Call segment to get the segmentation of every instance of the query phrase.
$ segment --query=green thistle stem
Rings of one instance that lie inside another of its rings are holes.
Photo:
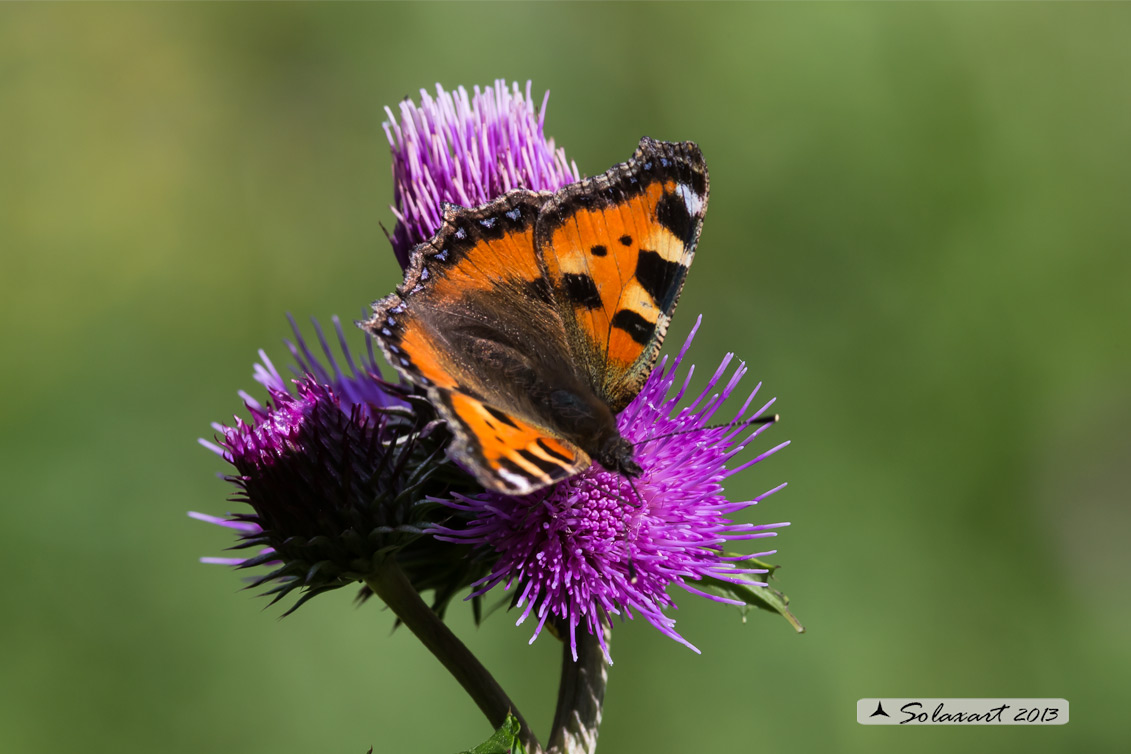
[[[373,591],[445,667],[469,694],[494,728],[500,728],[510,713],[520,724],[519,738],[528,754],[539,754],[542,750],[540,743],[513,703],[488,671],[421,598],[391,555],[366,582]]]
[[[578,660],[574,662],[569,641],[563,641],[562,668],[557,706],[549,742],[549,754],[594,754],[596,747],[598,729],[601,721],[603,701],[608,677],[608,670],[598,638],[585,630],[579,630],[576,641]],[[610,639],[610,632],[604,628],[606,646]]]

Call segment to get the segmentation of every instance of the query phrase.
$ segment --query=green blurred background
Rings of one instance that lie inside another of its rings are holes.
[[[0,321],[7,366],[0,377],[1,567],[0,752],[30,752],[454,752],[488,735],[488,725],[435,661],[374,602],[355,609],[351,589],[320,599],[287,620],[245,591],[236,573],[195,561],[230,544],[224,531],[185,518],[185,510],[228,511],[220,463],[195,440],[238,409],[258,347],[284,363],[285,316],[351,319],[399,280],[379,224],[393,226],[383,107],[423,87],[486,84],[501,76],[552,90],[547,129],[589,175],[628,157],[640,136],[698,141],[711,165],[712,201],[697,261],[671,331],[677,343],[700,312],[706,321],[693,358],[710,367],[729,349],[746,359],[785,417],[764,440],[794,445],[734,483],[736,498],[788,481],[750,520],[794,522],[777,540],[780,584],[809,631],[800,636],[766,613],[743,625],[733,610],[680,596],[679,629],[705,651],[697,656],[638,621],[618,627],[600,751],[951,752],[1115,751],[1126,738],[1131,665],[1127,483],[1131,413],[1129,154],[1131,131],[1131,5],[433,4],[416,5],[7,5],[0,10]],[[854,722],[855,699],[875,695],[1067,697],[1072,722],[1057,728],[863,728]],[[451,622],[545,734],[556,690],[558,646],[499,613],[477,630],[460,604]]]

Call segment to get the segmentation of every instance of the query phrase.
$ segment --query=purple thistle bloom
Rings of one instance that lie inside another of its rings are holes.
[[[477,85],[472,96],[461,86],[452,94],[437,84],[435,100],[425,89],[420,90],[420,106],[406,98],[400,105],[400,122],[391,109],[385,108],[389,119],[384,125],[393,156],[394,212],[398,222],[390,239],[399,263],[406,268],[411,248],[431,237],[441,226],[443,205],[448,202],[471,208],[488,202],[513,189],[554,190],[580,179],[576,164],[568,162],[564,152],[542,134],[549,93],[544,95],[540,110],[535,114],[530,81],[523,95],[516,82],[510,87],[501,79],[482,91]]]
[[[369,421],[375,420],[382,411],[393,406],[403,406],[404,402],[388,393],[375,358],[372,341],[367,339],[368,352],[359,369],[348,346],[338,317],[332,317],[339,345],[349,371],[342,370],[320,326],[314,321],[315,330],[329,369],[324,366],[308,347],[295,321],[288,315],[296,342],[284,341],[297,363],[292,368],[297,388],[294,394],[289,392],[287,383],[263,350],[258,351],[261,362],[253,365],[254,380],[267,389],[269,396],[276,401],[276,407],[265,406],[242,390],[238,394],[253,417],[250,424],[235,416],[236,426],[230,427],[215,422],[212,427],[224,437],[220,445],[201,439],[200,443],[229,462],[244,454],[257,452],[256,448],[264,452],[273,446],[286,444],[284,437],[298,425],[287,424],[289,419],[300,424],[302,411],[297,407],[305,401],[311,407],[320,400],[332,403],[342,412],[348,414],[356,408]]]
[[[728,354],[700,396],[689,406],[679,408],[694,368],[673,395],[678,369],[698,328],[698,322],[669,368],[666,357],[654,370],[637,398],[618,416],[618,429],[636,447],[636,459],[645,471],[634,482],[596,465],[548,490],[517,498],[493,493],[456,497],[446,504],[470,517],[464,528],[433,527],[438,539],[477,545],[498,553],[490,573],[475,585],[478,596],[501,583],[517,590],[516,606],[523,608],[518,624],[533,614],[537,620],[531,643],[549,619],[568,632],[575,659],[577,627],[597,636],[608,658],[602,630],[614,614],[630,618],[639,613],[664,634],[699,652],[674,629],[675,620],[662,612],[675,604],[666,589],[673,585],[716,601],[739,605],[746,603],[703,591],[691,584],[706,579],[749,585],[765,585],[749,575],[766,571],[739,568],[735,562],[756,556],[728,556],[723,547],[732,542],[773,536],[785,523],[762,525],[734,523],[729,516],[759,502],[786,485],[780,485],[749,501],[729,502],[723,493],[723,481],[787,446],[786,442],[729,469],[727,464],[770,425],[750,426],[774,401],[748,413],[760,384],[746,398],[733,422],[716,428],[708,424],[737,387],[747,368],[740,363],[719,393],[714,393],[734,355]]]
[[[296,363],[296,377],[289,386],[262,350],[254,378],[268,390],[269,400],[264,404],[241,392],[251,420],[236,417],[232,426],[214,424],[218,442],[200,441],[235,467],[235,474],[224,477],[240,490],[232,500],[249,504],[253,512],[232,514],[226,519],[192,512],[190,516],[237,531],[240,540],[236,548],[258,548],[250,557],[202,558],[202,562],[227,564],[243,568],[268,564],[273,570],[255,580],[253,586],[272,583],[276,601],[300,586],[306,590],[298,605],[321,592],[362,580],[390,548],[413,548],[406,555],[410,579],[448,598],[454,589],[471,581],[466,564],[452,572],[440,548],[453,549],[424,535],[419,500],[430,491],[447,490],[448,485],[421,490],[421,482],[442,465],[441,438],[428,441],[429,430],[404,401],[388,392],[394,387],[382,382],[371,345],[359,368],[346,343],[339,320],[333,319],[347,370],[341,368],[320,327],[314,323],[327,368],[309,349],[292,319],[296,343],[287,343]]]

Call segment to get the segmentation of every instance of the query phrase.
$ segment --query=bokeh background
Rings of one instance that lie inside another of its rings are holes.
[[[679,628],[704,651],[694,655],[639,621],[618,627],[600,751],[951,752],[1115,751],[1126,738],[1131,670],[1129,508],[1131,197],[1131,6],[1125,5],[424,4],[22,5],[0,7],[0,421],[0,533],[0,752],[35,752],[458,752],[490,732],[456,684],[375,601],[357,609],[346,589],[281,620],[228,569],[196,563],[230,544],[224,531],[187,519],[184,511],[227,512],[221,464],[195,440],[238,410],[259,347],[284,363],[285,316],[352,319],[400,277],[379,225],[393,226],[383,107],[423,87],[486,84],[500,76],[552,90],[546,128],[589,175],[628,157],[640,136],[698,141],[712,169],[711,212],[670,337],[678,343],[699,312],[706,318],[693,358],[711,366],[729,349],[746,359],[785,417],[764,439],[794,444],[735,483],[734,495],[748,496],[788,480],[751,520],[794,522],[778,539],[781,586],[809,631],[796,636],[784,621],[681,597]],[[1072,722],[1055,728],[864,728],[854,721],[855,699],[875,695],[1067,697]],[[460,604],[451,621],[544,735],[556,693],[558,646],[499,613],[477,630]]]

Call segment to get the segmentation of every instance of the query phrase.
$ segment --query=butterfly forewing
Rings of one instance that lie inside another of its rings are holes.
[[[673,144],[644,139],[632,159],[599,176],[569,186],[554,195],[540,211],[535,240],[571,342],[580,362],[588,367],[591,384],[616,412],[623,408],[639,391],[655,361],[686,276],[700,232],[708,198],[708,176],[699,148],[691,143]]]
[[[553,431],[552,422],[530,399],[531,391],[515,383],[537,381],[537,373],[563,369],[570,358],[563,327],[534,251],[533,232],[537,213],[548,195],[517,190],[492,203],[470,210],[451,206],[446,209],[443,225],[434,238],[415,248],[404,281],[397,292],[377,303],[366,328],[376,335],[388,360],[406,379],[426,389],[431,402],[453,430],[453,452],[486,487],[510,494],[524,494],[572,475],[591,464],[588,455]]]
[[[476,364],[468,363],[467,342],[459,338],[474,327],[505,336],[507,327],[513,329],[517,311],[534,308],[548,310],[541,268],[531,254],[535,218],[546,197],[530,192],[517,191],[475,210],[446,206],[442,227],[431,240],[415,247],[404,281],[395,293],[378,302],[366,327],[377,336],[391,364],[409,380],[425,387],[433,386],[470,390],[477,393],[490,392],[493,379]],[[511,333],[510,338],[522,338],[521,333]]]

